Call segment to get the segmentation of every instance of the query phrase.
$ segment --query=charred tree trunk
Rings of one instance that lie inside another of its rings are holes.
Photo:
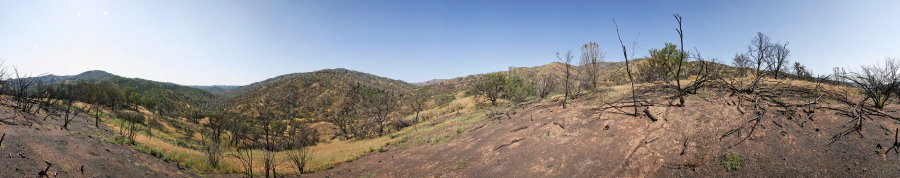
[[[684,107],[685,103],[684,97],[685,93],[684,89],[681,87],[681,83],[680,82],[683,63],[685,59],[684,45],[683,41],[682,18],[679,14],[674,14],[674,16],[678,24],[678,28],[676,30],[679,36],[680,42],[680,47],[678,65],[675,76],[676,87],[679,98],[679,102],[678,106],[680,107]]]
[[[645,115],[647,115],[649,119],[653,122],[655,122],[659,120],[653,115],[651,113],[649,110],[650,109],[644,109],[643,111]]]
[[[634,106],[634,110],[633,115],[635,117],[639,116],[638,107],[638,103],[636,99],[636,95],[633,76],[630,69],[630,62],[626,47],[621,39],[621,35],[620,35],[618,26],[614,19],[613,20],[614,24],[616,28],[617,36],[618,38],[623,51],[623,55],[626,63],[626,70],[630,83],[633,102]]]
[[[565,67],[564,89],[564,97],[561,102],[561,104],[564,110],[566,107],[567,101],[570,96],[570,81],[569,83],[571,76],[571,62],[573,57],[571,51],[567,51],[564,57],[557,53],[557,59],[564,63]]]

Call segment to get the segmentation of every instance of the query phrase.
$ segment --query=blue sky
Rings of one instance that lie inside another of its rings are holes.
[[[636,1],[618,2],[596,1],[478,1],[452,0],[416,1],[343,0],[253,1],[150,0],[144,1],[86,1],[0,0],[0,54],[7,67],[14,66],[23,72],[68,75],[98,69],[125,76],[193,85],[243,85],[288,73],[313,71],[328,68],[346,68],[411,82],[504,70],[511,66],[535,66],[555,61],[555,52],[578,49],[581,44],[595,40],[607,54],[606,61],[622,61],[611,18],[617,20],[626,40],[637,38],[639,45],[636,56],[646,56],[648,50],[676,40],[673,12],[683,15],[686,48],[698,48],[704,56],[729,61],[736,53],[745,52],[750,40],[756,32],[764,32],[777,41],[789,41],[793,54],[789,60],[802,62],[818,73],[830,73],[832,66],[854,67],[876,63],[888,56],[900,57],[900,1],[786,1],[772,0],[750,1]]]

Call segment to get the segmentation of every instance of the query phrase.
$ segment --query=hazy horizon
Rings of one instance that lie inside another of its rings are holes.
[[[187,85],[245,85],[285,74],[335,68],[345,68],[412,83],[503,70],[511,66],[522,67],[542,65],[555,61],[555,53],[570,50],[577,54],[581,44],[595,40],[607,54],[606,61],[622,61],[612,20],[616,18],[625,40],[637,39],[640,45],[635,56],[646,56],[648,50],[676,40],[674,12],[684,16],[685,49],[698,49],[706,57],[729,63],[734,54],[746,51],[748,43],[756,32],[766,33],[775,41],[788,41],[792,54],[789,60],[803,63],[816,73],[830,73],[832,67],[855,67],[873,64],[889,56],[900,57],[900,51],[895,44],[900,38],[896,33],[900,26],[900,1],[805,1],[687,2],[658,1],[638,2],[524,1],[437,1],[419,2],[397,1],[72,1],[0,1],[0,47],[0,56],[8,67],[14,66],[25,73],[38,74],[73,75],[90,70],[101,70],[123,76]]]

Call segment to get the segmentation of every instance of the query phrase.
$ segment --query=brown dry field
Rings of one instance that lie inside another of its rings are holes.
[[[114,137],[114,133],[101,123],[101,129],[94,128],[94,119],[83,115],[78,116],[70,123],[68,131],[61,129],[62,121],[54,118],[43,120],[43,114],[39,114],[33,118],[26,118],[20,115],[16,115],[14,111],[7,107],[0,107],[0,134],[7,134],[0,148],[0,170],[0,177],[38,177],[38,173],[47,167],[46,161],[53,163],[47,172],[50,177],[198,177],[189,170],[182,170],[174,162],[166,162],[151,155],[139,152],[130,147],[111,143],[107,140]]]
[[[460,138],[444,143],[402,147],[389,147],[388,151],[369,155],[326,171],[304,175],[306,177],[733,177],[900,177],[900,154],[882,154],[894,140],[893,129],[900,127],[900,123],[896,119],[880,117],[865,120],[861,131],[844,135],[851,118],[837,114],[848,107],[822,98],[812,120],[807,119],[807,113],[799,113],[790,118],[771,102],[759,102],[768,108],[756,130],[748,137],[754,114],[748,111],[749,103],[740,101],[741,96],[722,91],[707,91],[688,98],[686,107],[673,107],[663,94],[650,91],[643,94],[645,100],[655,105],[648,108],[660,120],[655,122],[646,117],[635,117],[625,114],[633,112],[630,107],[610,108],[604,102],[593,99],[578,99],[566,110],[556,104],[540,103],[526,105],[511,116],[491,120],[482,125],[460,133]],[[724,154],[736,154],[743,158],[743,165],[737,170],[727,171],[721,162]],[[787,103],[796,104],[806,103],[808,99],[798,96],[780,98]],[[889,107],[884,111],[892,116],[900,115],[895,107]],[[722,136],[740,126],[746,128],[727,136]],[[839,134],[843,136],[831,145],[832,137]],[[880,150],[875,147],[879,144],[886,146]]]
[[[429,130],[418,136],[428,137],[438,135],[446,139],[418,144],[392,144],[383,151],[373,151],[367,155],[320,172],[298,175],[302,177],[733,177],[898,177],[900,173],[900,155],[892,152],[884,153],[894,139],[893,129],[900,127],[898,119],[900,108],[894,103],[881,112],[889,116],[874,116],[863,120],[862,131],[849,133],[851,117],[843,114],[851,107],[836,100],[834,94],[841,94],[841,87],[813,88],[808,82],[785,82],[772,100],[761,100],[757,105],[766,109],[759,123],[753,130],[754,104],[746,95],[711,89],[689,96],[685,107],[673,106],[671,96],[665,90],[642,84],[641,101],[653,106],[644,106],[659,120],[654,122],[646,116],[631,117],[632,107],[622,106],[631,94],[622,86],[607,88],[599,92],[586,94],[573,101],[564,109],[551,99],[520,105],[507,114],[489,114],[507,107],[481,109],[471,114],[476,118],[473,125],[455,125],[440,121],[468,122],[457,119],[468,114],[455,114],[435,118]],[[54,177],[239,177],[239,174],[212,174],[198,175],[177,165],[108,141],[115,135],[105,124],[101,129],[93,128],[93,119],[81,116],[74,120],[69,131],[60,130],[61,121],[54,119],[42,120],[42,113],[36,118],[15,117],[8,107],[0,107],[0,133],[7,134],[0,151],[0,177],[33,177],[46,167],[44,160],[54,163],[48,173]],[[804,106],[792,106],[811,102],[809,91],[825,92],[810,120]],[[737,170],[726,170],[722,160],[725,154],[739,155],[744,161]]]

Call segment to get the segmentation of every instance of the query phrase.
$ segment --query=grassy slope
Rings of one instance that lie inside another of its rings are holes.
[[[337,139],[323,142],[309,148],[312,154],[311,162],[307,165],[306,170],[318,171],[325,170],[339,164],[353,160],[375,151],[382,151],[389,145],[420,144],[445,142],[453,137],[447,133],[459,132],[463,129],[470,128],[481,120],[472,97],[463,97],[455,100],[446,106],[434,108],[421,112],[435,117],[431,120],[427,120],[389,135],[376,138],[360,140],[343,140]],[[142,132],[137,135],[135,149],[151,154],[166,160],[177,161],[194,170],[202,172],[238,173],[244,171],[238,159],[230,156],[224,158],[221,168],[212,168],[206,161],[205,155],[198,143],[201,138],[198,134],[185,132],[183,128],[176,128],[172,125],[183,125],[179,127],[200,127],[191,123],[177,119],[165,118],[167,119],[155,119],[162,124],[160,128],[151,128],[152,137],[146,132]],[[297,171],[286,161],[278,166],[279,174],[293,174]],[[122,120],[114,117],[104,116],[109,118],[105,124],[110,127],[117,130],[121,128]],[[262,151],[254,150],[255,165],[257,173],[262,170]],[[286,153],[282,152],[277,154],[278,160],[286,160]],[[233,150],[225,154],[234,154]]]
[[[211,101],[217,96],[200,89],[170,83],[153,81],[137,78],[128,78],[119,76],[102,71],[88,71],[77,75],[69,76],[56,76],[52,75],[37,77],[42,81],[54,83],[63,83],[69,81],[85,81],[95,83],[110,81],[114,83],[120,88],[124,90],[131,90],[142,96],[142,101],[138,103],[149,108],[153,107],[155,103],[165,103],[180,108],[193,108],[203,103]]]
[[[450,143],[404,149],[403,145],[389,148],[388,153],[371,155],[331,170],[311,175],[311,177],[383,176],[390,177],[473,176],[505,175],[515,177],[560,177],[601,176],[605,177],[710,176],[805,176],[826,173],[830,175],[883,177],[889,175],[897,175],[897,156],[883,153],[886,148],[875,148],[876,144],[884,145],[893,140],[893,133],[880,127],[895,128],[899,122],[889,118],[877,117],[866,121],[860,138],[854,131],[833,144],[828,144],[833,136],[847,130],[846,123],[852,118],[839,114],[850,107],[838,101],[831,94],[851,93],[850,100],[862,99],[856,89],[832,85],[823,85],[817,88],[813,82],[793,80],[766,80],[764,87],[781,91],[777,98],[790,105],[806,103],[813,98],[808,94],[826,94],[821,100],[813,120],[807,121],[805,113],[788,117],[777,103],[763,100],[759,103],[747,101],[747,96],[733,95],[717,88],[706,89],[687,97],[688,103],[684,108],[667,105],[671,91],[658,90],[659,85],[641,84],[644,99],[656,105],[649,108],[661,120],[653,123],[645,117],[637,118],[623,114],[632,112],[630,107],[608,108],[605,103],[630,98],[629,86],[604,87],[600,92],[588,93],[576,100],[566,111],[555,105],[554,97],[525,106],[509,119],[480,122],[477,128],[457,136],[448,128],[438,129],[423,140],[451,136]],[[754,116],[747,109],[759,104],[769,108],[760,127],[747,139],[752,122],[746,121]],[[744,127],[740,134],[724,136],[729,130]],[[887,112],[896,113],[897,104],[893,103]],[[410,138],[407,145],[415,145],[419,139]],[[738,169],[726,171],[725,164]],[[735,157],[743,160],[736,164]],[[804,108],[790,107],[796,111]],[[679,154],[685,148],[686,154]]]
[[[390,135],[373,139],[346,141],[348,140],[331,140],[312,147],[313,159],[306,169],[313,170],[323,170],[344,162],[350,161],[391,144],[399,146],[442,142],[454,139],[454,134],[473,127],[484,118],[482,111],[476,110],[474,99],[462,94],[470,82],[475,81],[479,75],[474,75],[444,81],[437,85],[430,85],[411,91],[424,90],[434,90],[435,95],[452,96],[453,100],[450,104],[438,106],[423,112],[424,118],[433,118]],[[413,86],[403,82],[341,69],[337,69],[281,76],[244,88],[244,93],[231,99],[231,102],[249,103],[271,92],[297,92],[311,94],[340,93],[332,89],[348,86],[352,83],[361,82],[368,85],[374,85],[401,90],[408,90]],[[200,127],[184,121],[159,119],[163,127],[153,129],[153,138],[145,134],[138,136],[139,149],[166,159],[178,161],[197,170],[223,172],[238,172],[242,171],[236,158],[226,157],[223,168],[213,169],[205,162],[205,157],[198,144],[199,136],[195,133],[186,132],[172,126],[177,125],[184,127]],[[563,65],[556,63],[528,68],[515,68],[514,72],[531,80],[537,80],[540,75],[553,75],[558,76]],[[613,92],[602,93],[608,98],[620,97],[629,94],[622,89],[626,86],[615,86]],[[279,169],[281,173],[289,173],[295,170],[284,163]],[[616,62],[609,65],[610,71],[618,71],[621,67]],[[308,87],[301,91],[287,90],[295,87]],[[556,102],[561,96],[553,96],[547,102]],[[116,127],[115,118],[108,125]],[[328,95],[317,95],[314,99],[320,99]],[[603,75],[614,75],[615,72],[608,72]],[[255,158],[262,158],[258,154]],[[414,116],[408,114],[407,118]]]
[[[367,86],[403,93],[415,88],[414,85],[401,81],[395,80],[355,71],[343,69],[329,69],[312,72],[289,74],[269,79],[265,81],[234,89],[228,92],[228,98],[226,103],[229,103],[230,109],[234,111],[247,112],[252,112],[253,108],[261,105],[261,101],[272,94],[289,94],[293,96],[297,96],[301,98],[299,104],[305,107],[299,108],[304,118],[313,117],[320,117],[331,115],[329,108],[342,102],[336,102],[345,95],[350,89],[350,87],[357,84]]]

